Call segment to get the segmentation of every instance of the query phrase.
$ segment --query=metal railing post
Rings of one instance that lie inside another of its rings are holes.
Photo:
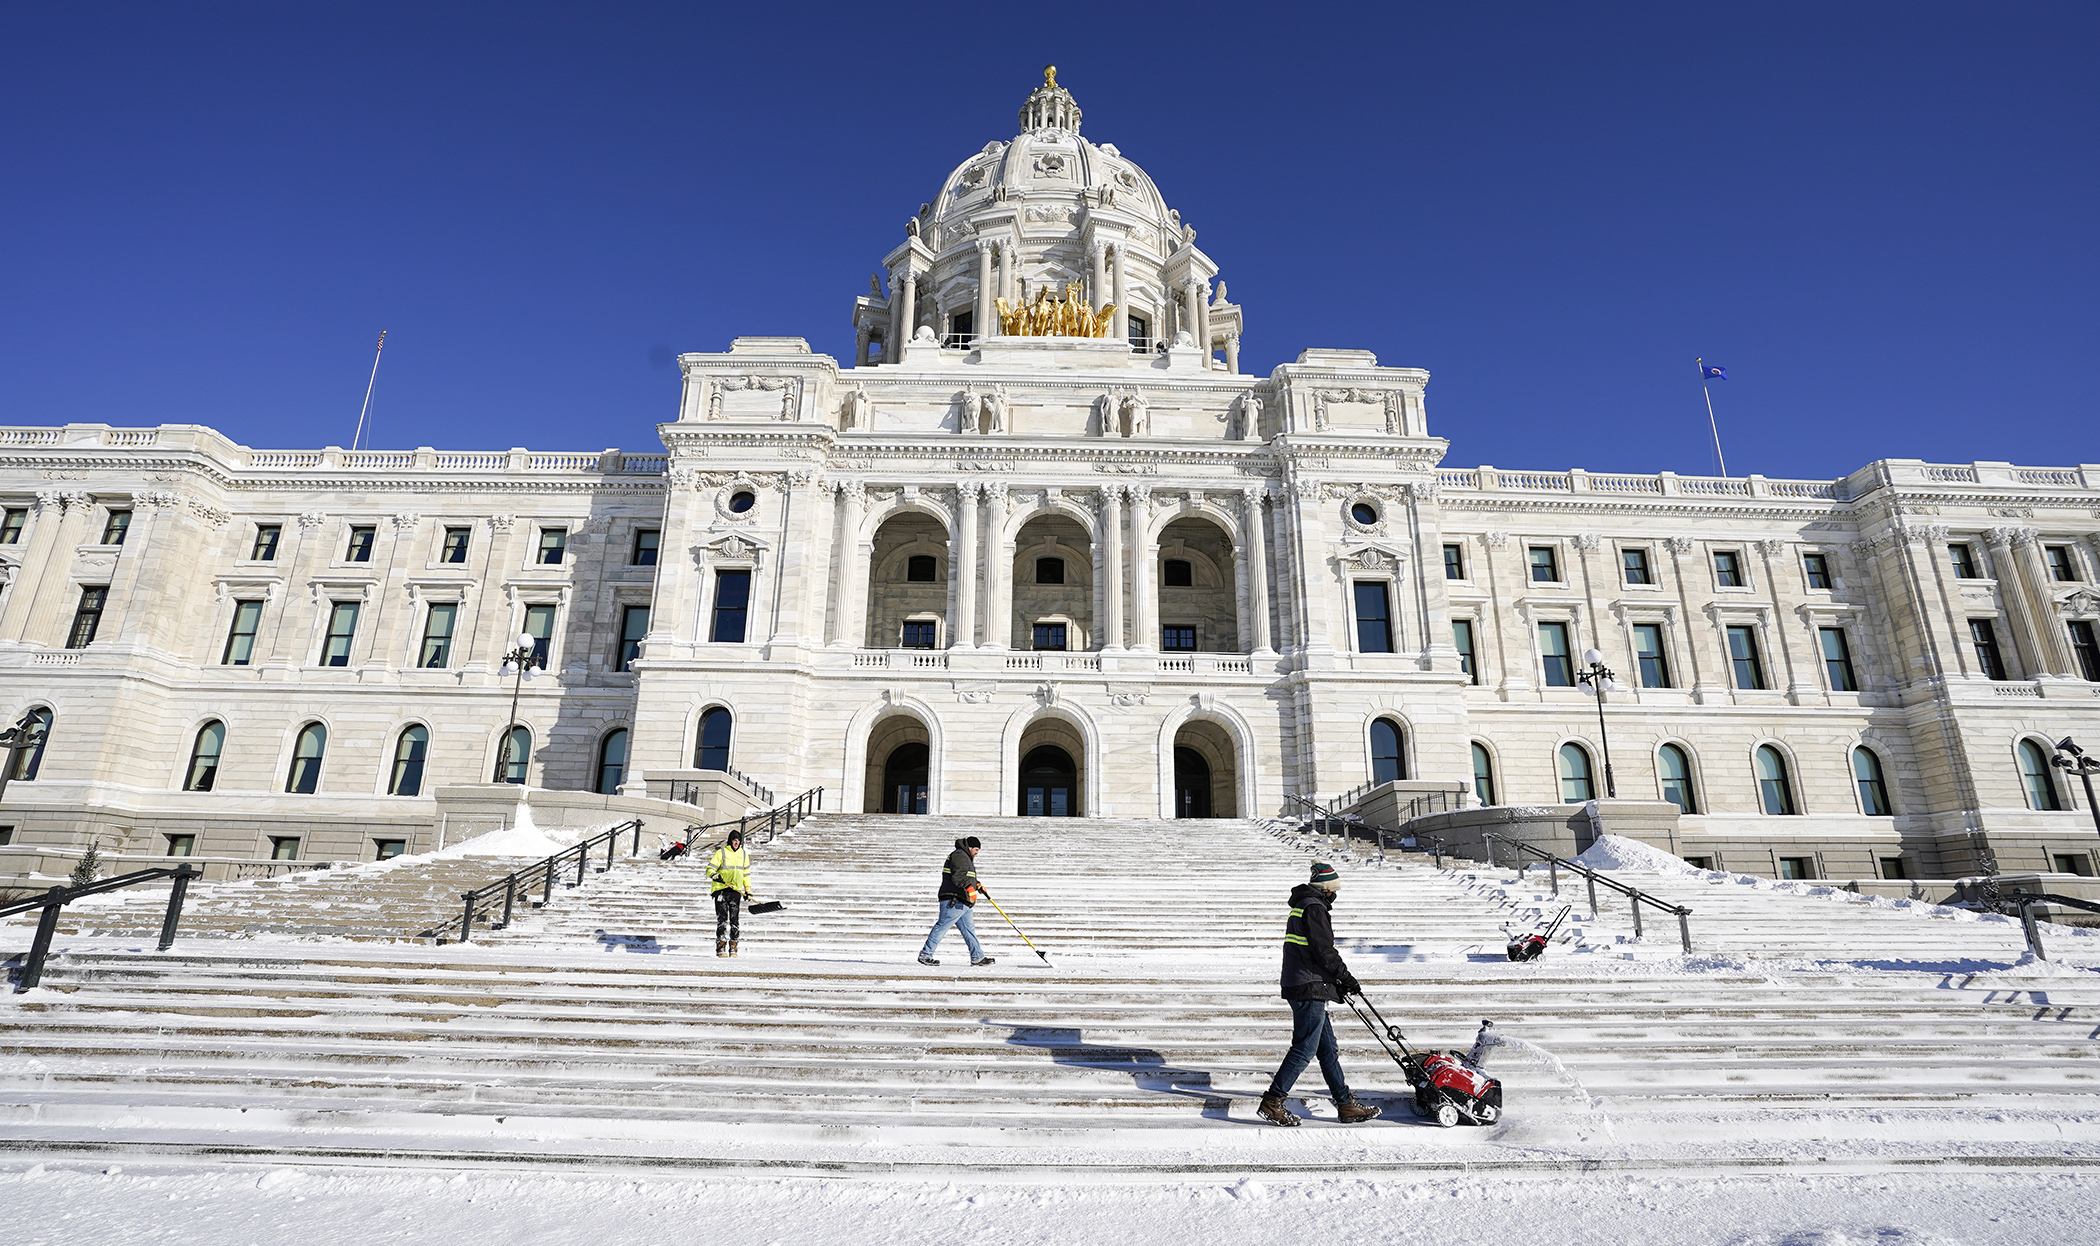
[[[613,866],[616,853],[617,833],[607,836],[607,853],[606,864],[602,872],[609,872]]]
[[[514,873],[505,878],[505,900],[502,921],[497,928],[506,929],[512,922],[518,875]]]
[[[636,818],[633,829],[633,839],[629,856],[639,856],[639,842],[642,829],[642,820]]]
[[[579,844],[575,850],[578,855],[576,880],[574,886],[580,887],[584,880],[587,868],[588,853],[584,845]]]
[[[2020,894],[2019,901],[2020,916],[2026,940],[2030,951],[2039,959],[2046,960],[2047,956],[2032,909],[2036,899],[2025,894]]]
[[[1559,889],[1557,868],[1558,862],[1553,858],[1549,857],[1547,862],[1549,866],[1549,877],[1553,895],[1557,898],[1559,894]]]
[[[186,891],[189,881],[202,872],[193,867],[184,866],[177,869],[172,876],[172,885],[157,950],[166,951],[171,947],[175,939],[186,896]]]
[[[16,988],[18,993],[32,989],[39,985],[50,945],[55,935],[55,928],[63,905],[54,902],[43,906],[30,951],[24,962]],[[54,898],[66,889],[62,887],[52,887],[47,894]]]
[[[1642,922],[1640,911],[1641,899],[1636,895],[1631,898],[1632,917],[1637,941],[1644,937]]]
[[[541,903],[541,907],[545,907],[551,903],[552,892],[555,874],[555,859],[551,858],[543,864],[543,891]]]
[[[1680,931],[1683,950],[1686,955],[1692,954],[1692,946],[1688,922],[1689,910],[1680,908],[1677,914],[1680,925]]]
[[[464,910],[461,922],[461,943],[470,942],[474,916],[475,902],[475,893],[465,893],[462,898],[464,902]]]
[[[1598,916],[1598,904],[1596,894],[1596,882],[1594,874],[1584,873],[1587,884],[1589,906],[1593,920]]]

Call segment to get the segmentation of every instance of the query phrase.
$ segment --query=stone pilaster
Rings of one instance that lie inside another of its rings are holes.
[[[1268,496],[1265,488],[1242,489],[1246,554],[1243,559],[1247,575],[1249,604],[1247,631],[1243,631],[1242,644],[1250,653],[1272,654],[1268,570],[1269,545],[1263,511]]]
[[[1011,588],[1013,555],[1005,534],[1007,486],[1003,481],[993,481],[984,486],[987,499],[988,516],[984,535],[985,551],[985,618],[983,623],[984,647],[994,649],[1009,648],[1012,628]]]
[[[950,573],[954,614],[951,620],[949,643],[951,648],[966,649],[977,647],[976,621],[978,596],[981,588],[977,568],[977,508],[982,486],[975,482],[965,481],[956,487],[956,526],[951,538]]]
[[[865,578],[870,550],[864,547],[862,532],[865,508],[865,487],[860,481],[847,481],[838,485],[844,512],[838,541],[836,626],[837,631],[831,642],[833,646],[855,648],[864,645]]]
[[[1121,650],[1125,648],[1124,630],[1124,591],[1122,517],[1122,487],[1110,485],[1101,490],[1099,547],[1105,555],[1104,600],[1099,611],[1104,650]]]

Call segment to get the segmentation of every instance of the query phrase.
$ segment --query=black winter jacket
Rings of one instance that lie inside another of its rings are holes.
[[[1281,996],[1288,1001],[1318,1000],[1340,1002],[1344,992],[1355,993],[1358,983],[1334,947],[1330,911],[1332,896],[1310,883],[1297,885],[1290,894],[1291,915],[1287,922],[1281,976]]]
[[[973,859],[968,849],[958,844],[945,861],[938,897],[942,902],[951,900],[968,905],[974,905],[974,900],[969,893],[970,888],[979,886]]]

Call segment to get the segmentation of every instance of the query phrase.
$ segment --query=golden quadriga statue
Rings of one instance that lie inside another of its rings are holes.
[[[1001,334],[1009,336],[1062,336],[1099,338],[1108,336],[1116,307],[1109,303],[1096,312],[1080,294],[1076,282],[1064,286],[1061,298],[1053,299],[1048,286],[1039,288],[1033,302],[1014,304],[1003,298],[996,299]]]

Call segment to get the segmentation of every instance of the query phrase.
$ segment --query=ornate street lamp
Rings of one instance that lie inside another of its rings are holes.
[[[1604,665],[1602,651],[1591,647],[1582,655],[1585,665],[1576,671],[1576,678],[1584,694],[1594,698],[1598,708],[1600,743],[1602,749],[1607,798],[1616,799],[1615,781],[1605,724],[1604,707],[1607,693],[1622,691],[1624,686],[1617,682],[1614,672]]]
[[[509,719],[505,732],[503,751],[498,773],[507,776],[511,766],[517,726],[517,707],[523,682],[531,677],[536,666],[537,640],[530,633],[522,632],[516,638],[516,645],[504,654],[500,675],[514,677],[514,687]]]
[[[12,777],[23,753],[37,750],[42,746],[47,729],[43,719],[32,708],[13,726],[0,731],[0,750],[4,750],[4,760],[0,760],[0,798],[4,798],[7,783]]]
[[[2096,830],[2100,830],[2100,805],[2095,804],[2093,776],[2100,773],[2100,759],[2090,756],[2068,736],[2056,743],[2052,764],[2067,773],[2079,776],[2083,783],[2089,809],[2092,813],[2096,824]]]

